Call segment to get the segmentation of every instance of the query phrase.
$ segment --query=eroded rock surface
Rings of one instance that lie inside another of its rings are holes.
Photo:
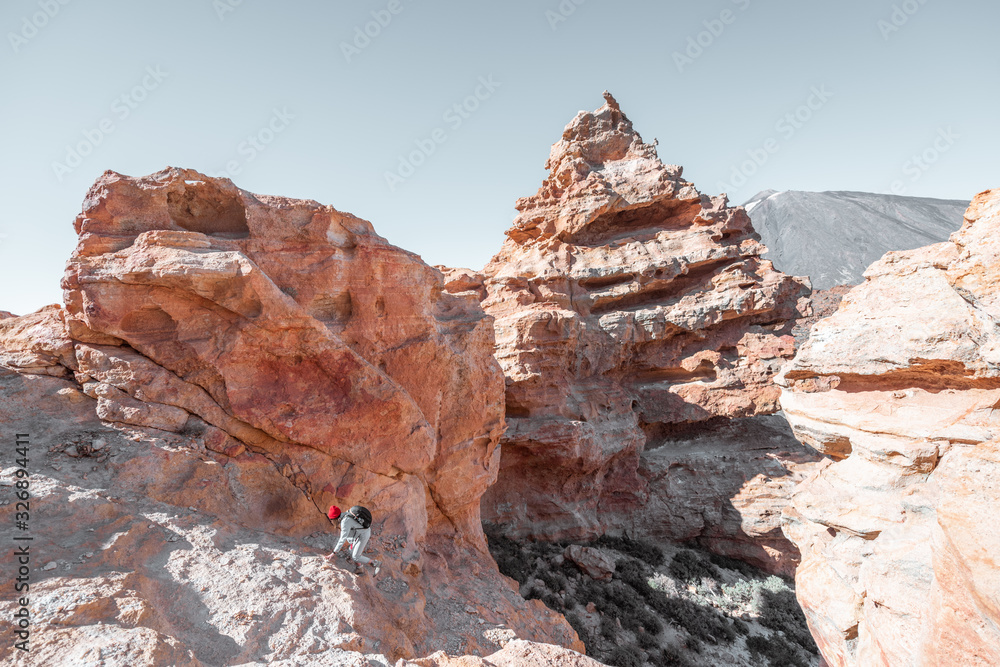
[[[890,253],[869,268],[863,284],[851,290],[833,316],[814,325],[809,339],[783,374],[781,403],[797,437],[831,458],[797,492],[786,511],[785,533],[803,552],[797,575],[797,593],[825,659],[832,665],[1000,665],[999,530],[996,517],[1000,509],[1000,283],[1000,189],[981,193],[968,209],[962,229],[946,242],[911,251]]]
[[[41,503],[38,546],[57,566],[37,573],[39,595],[63,596],[87,614],[54,603],[36,628],[52,660],[82,661],[84,653],[118,646],[138,664],[274,664],[336,649],[397,658],[424,655],[445,647],[450,653],[491,653],[498,649],[482,632],[502,624],[521,638],[583,648],[564,619],[518,597],[487,553],[479,516],[479,498],[496,477],[503,420],[503,375],[492,356],[494,330],[477,297],[448,294],[441,273],[377,235],[369,223],[316,202],[255,195],[193,171],[170,169],[138,179],[107,172],[93,186],[75,223],[80,239],[63,279],[65,306],[0,321],[0,362],[4,367],[4,426],[33,434],[45,454],[32,464]],[[378,584],[322,568],[317,556],[334,539],[324,511],[333,504],[370,506],[379,526],[372,547],[385,562]],[[195,621],[165,611],[175,598]],[[114,433],[138,433],[134,444]],[[322,544],[302,541],[322,533]]]
[[[442,650],[426,658],[409,661],[400,661],[395,667],[601,667],[602,664],[582,654],[557,646],[516,640],[510,642],[501,650],[484,658],[473,656],[450,656]]]
[[[820,456],[797,441],[781,415],[761,415],[753,418],[715,420],[667,436],[654,448],[646,450],[641,457],[639,472],[646,485],[641,508],[635,511],[632,522],[637,535],[658,540],[696,543],[709,551],[748,562],[769,572],[792,576],[798,561],[797,552],[781,531],[782,514],[796,485],[820,464]]]
[[[517,201],[518,214],[502,248],[483,271],[482,285],[471,271],[449,273],[448,289],[469,296],[486,291],[484,309],[496,318],[497,357],[506,375],[507,422],[499,482],[484,497],[484,517],[522,536],[581,539],[630,528],[632,519],[666,537],[693,537],[669,517],[638,516],[658,464],[641,454],[670,441],[674,430],[720,418],[747,418],[776,411],[779,392],[770,379],[795,352],[789,321],[806,310],[807,281],[781,274],[759,256],[764,251],[743,208],[727,206],[725,198],[704,196],[682,178],[682,168],[661,163],[653,146],[645,144],[609,94],[598,111],[578,114],[552,149],[547,165],[549,175],[536,195]],[[746,477],[736,460],[726,473]]]

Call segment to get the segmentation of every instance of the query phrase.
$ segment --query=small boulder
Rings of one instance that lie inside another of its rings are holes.
[[[571,545],[563,552],[563,556],[574,563],[588,576],[599,581],[607,581],[612,578],[616,568],[614,561],[598,549],[576,545]]]

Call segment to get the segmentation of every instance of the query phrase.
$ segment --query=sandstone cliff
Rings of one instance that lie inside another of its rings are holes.
[[[814,326],[809,339],[783,374],[781,403],[797,436],[832,459],[798,489],[786,514],[785,532],[803,552],[796,578],[798,596],[826,661],[833,666],[1000,665],[1000,561],[1000,531],[996,518],[1000,510],[1000,236],[1000,189],[981,193],[966,212],[964,226],[946,242],[907,252],[891,252],[867,270],[864,283],[849,292],[834,315]]]
[[[517,596],[488,554],[480,523],[480,496],[496,477],[503,420],[503,376],[493,357],[493,326],[476,299],[444,292],[440,273],[378,236],[367,222],[315,202],[256,195],[190,170],[169,169],[140,179],[107,172],[91,187],[75,225],[80,238],[63,280],[65,304],[0,322],[0,419],[7,431],[31,434],[32,531],[35,653],[55,665],[105,658],[108,664],[149,665],[296,664],[321,657],[331,664],[354,664],[360,652],[393,660],[436,652],[490,654],[514,636],[583,648],[563,618]],[[371,550],[385,562],[378,582],[324,566],[319,556],[336,541],[324,511],[332,504],[367,504],[378,519]],[[12,603],[4,602],[1,625],[9,636]],[[0,507],[4,525],[13,525],[14,504]],[[9,641],[0,651],[4,661],[15,657]]]
[[[781,442],[709,436],[731,418],[747,419],[777,411],[778,390],[770,380],[794,351],[789,322],[806,309],[807,282],[778,272],[759,256],[764,251],[743,208],[727,206],[725,198],[704,196],[682,178],[682,168],[661,163],[653,146],[644,143],[614,99],[606,93],[606,104],[593,113],[581,112],[566,128],[546,163],[549,175],[536,195],[517,201],[518,214],[502,248],[480,275],[458,270],[449,273],[447,289],[458,294],[484,297],[483,308],[495,318],[497,357],[506,377],[506,431],[499,480],[483,498],[484,519],[504,525],[511,534],[549,539],[584,538],[627,529],[675,540],[699,538],[729,554],[752,559],[767,568],[790,571],[795,551],[779,532],[777,519],[789,482],[798,479],[797,462],[810,458],[789,435],[776,435]],[[748,482],[745,496],[765,498],[768,517],[761,522],[734,499]],[[708,423],[705,433],[689,427]]]

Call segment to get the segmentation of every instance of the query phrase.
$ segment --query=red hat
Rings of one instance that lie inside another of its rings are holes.
[[[339,507],[333,504],[329,509],[328,514],[328,519],[335,520],[340,517],[341,511]]]

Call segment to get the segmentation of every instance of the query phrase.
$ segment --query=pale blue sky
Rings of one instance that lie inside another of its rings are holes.
[[[71,226],[88,186],[105,168],[136,176],[179,165],[215,175],[235,165],[233,181],[249,191],[315,199],[370,220],[389,241],[420,254],[429,263],[480,268],[499,247],[514,215],[514,199],[536,192],[550,146],[577,111],[600,107],[602,90],[609,88],[647,141],[658,138],[661,159],[685,166],[685,175],[707,194],[727,189],[737,203],[764,189],[900,191],[912,195],[965,199],[988,187],[1000,187],[998,116],[1000,105],[1000,4],[985,0],[913,0],[641,2],[594,0],[476,2],[411,0],[321,1],[207,0],[5,0],[0,10],[2,83],[0,177],[4,205],[0,225],[0,308],[21,314],[62,299],[58,280],[77,240]],[[419,147],[435,147],[409,177],[388,186],[386,172],[398,172],[401,159]],[[374,16],[387,25],[366,26],[377,37],[344,52]],[[81,145],[89,154],[77,161],[66,149]]]

